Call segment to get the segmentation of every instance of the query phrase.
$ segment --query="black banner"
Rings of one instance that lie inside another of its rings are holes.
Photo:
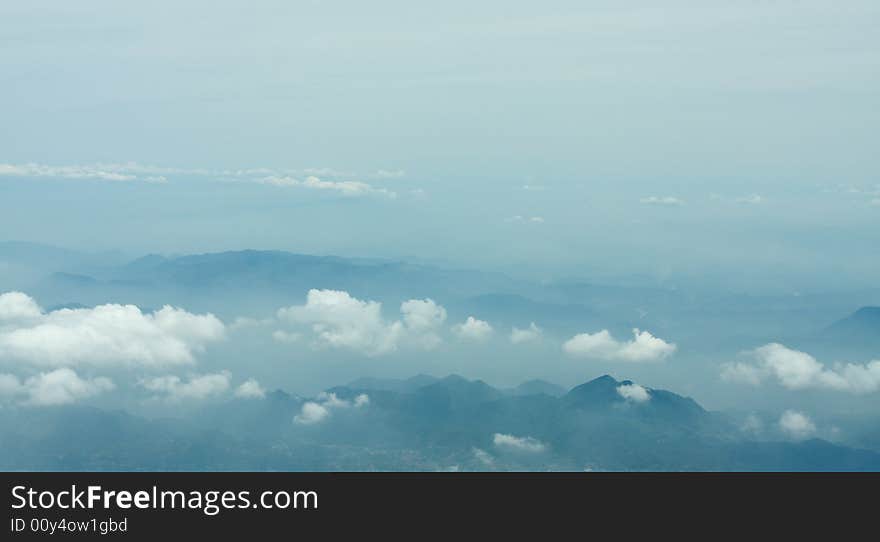
[[[617,537],[628,540],[637,535],[690,534],[709,536],[736,533],[753,537],[771,530],[783,534],[804,531],[844,535],[872,525],[876,507],[874,496],[880,476],[873,474],[476,473],[3,473],[4,540],[124,537],[130,540],[216,536],[222,539],[285,539],[320,536],[334,540],[342,536],[391,536],[417,540],[438,535],[464,537],[479,530],[501,535],[557,537],[567,533],[577,539]]]

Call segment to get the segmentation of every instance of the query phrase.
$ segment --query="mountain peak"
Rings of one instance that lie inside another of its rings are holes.
[[[835,322],[820,333],[819,337],[827,341],[841,342],[862,347],[880,345],[880,306],[863,306],[848,316]]]

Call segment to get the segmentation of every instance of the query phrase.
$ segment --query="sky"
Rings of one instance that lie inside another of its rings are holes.
[[[249,248],[401,259],[503,271],[543,279],[586,276],[610,282],[632,280],[773,292],[873,287],[880,260],[880,188],[874,131],[880,120],[880,41],[875,30],[880,5],[866,1],[643,2],[444,2],[441,7],[408,2],[153,2],[137,5],[90,1],[7,3],[0,6],[0,113],[0,230],[3,238],[49,243],[83,250],[178,253]]]

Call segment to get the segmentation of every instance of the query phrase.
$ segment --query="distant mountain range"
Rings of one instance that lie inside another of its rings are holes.
[[[5,444],[0,450],[0,468],[48,470],[438,470],[451,468],[473,470],[880,470],[880,454],[849,448],[816,439],[805,441],[756,441],[740,431],[728,418],[705,410],[692,400],[665,390],[647,388],[638,401],[629,400],[619,390],[632,384],[606,375],[580,385],[557,397],[553,385],[536,381],[507,391],[455,375],[443,378],[421,375],[405,380],[360,379],[315,398],[301,398],[278,390],[259,400],[238,399],[206,406],[189,418],[148,420],[122,412],[109,412],[87,407],[47,408],[19,408],[0,419]],[[309,400],[325,411],[325,416],[310,424],[294,421]]]

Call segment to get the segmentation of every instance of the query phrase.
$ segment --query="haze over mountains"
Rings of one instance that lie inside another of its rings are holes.
[[[180,256],[123,257],[120,253],[88,254],[25,243],[0,243],[0,292],[20,291],[40,306],[47,323],[84,314],[106,304],[134,304],[149,323],[165,304],[180,308],[185,319],[217,317],[220,334],[168,337],[188,345],[181,366],[155,364],[97,365],[85,357],[48,368],[74,366],[79,388],[65,388],[64,404],[54,405],[41,395],[40,357],[21,367],[22,343],[0,340],[0,358],[11,390],[2,415],[5,440],[0,459],[5,467],[17,469],[425,469],[872,470],[880,468],[877,400],[870,381],[844,372],[841,360],[871,371],[880,335],[880,295],[875,291],[768,296],[632,284],[594,284],[585,279],[537,282],[473,270],[453,270],[401,262],[250,250]],[[801,380],[787,380],[774,364],[791,362],[815,372]],[[310,291],[335,291],[318,306]],[[779,358],[758,347],[780,343]],[[341,302],[351,312],[321,312]],[[10,320],[22,332],[35,324]],[[849,378],[843,384],[825,385],[832,378]],[[435,378],[452,370],[466,375]],[[149,360],[167,355],[155,350]]]
[[[603,376],[571,389],[561,396],[499,389],[455,375],[439,379],[423,375],[396,382],[363,379],[307,399],[276,390],[260,400],[238,399],[204,408],[185,419],[150,419],[87,407],[21,410],[2,418],[6,445],[0,448],[0,464],[6,469],[86,470],[99,469],[173,469],[218,470],[233,469],[308,470],[880,470],[880,454],[841,446],[817,438],[793,442],[778,435],[761,439],[737,426],[734,419],[706,411],[692,400],[664,390],[645,388],[646,396],[635,399],[621,391],[635,384]],[[308,417],[311,408],[322,414]]]
[[[355,297],[393,303],[415,297],[432,297],[462,314],[477,312],[505,324],[525,326],[537,320],[569,331],[596,324],[616,331],[626,331],[634,325],[667,328],[678,334],[709,337],[722,342],[783,336],[799,339],[834,335],[868,344],[877,336],[877,308],[880,304],[880,289],[790,296],[756,296],[722,291],[717,293],[673,287],[594,284],[580,279],[539,283],[511,278],[500,273],[447,269],[389,261],[250,250],[168,257],[153,254],[126,261],[119,253],[86,254],[30,243],[0,242],[0,277],[6,290],[17,288],[31,293],[47,307],[73,303],[92,305],[109,302],[129,302],[148,308],[170,302],[194,310],[208,310],[231,317],[276,310],[281,305],[301,302],[310,288],[345,290]],[[843,328],[825,329],[852,313],[854,319]]]

